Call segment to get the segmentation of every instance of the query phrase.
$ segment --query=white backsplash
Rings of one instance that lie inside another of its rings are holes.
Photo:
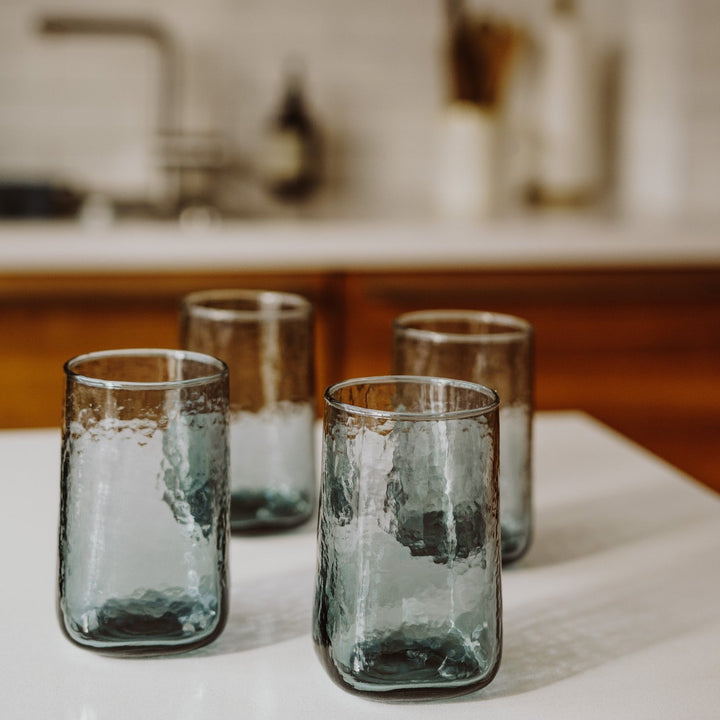
[[[443,3],[435,0],[157,0],[0,0],[0,177],[54,177],[114,194],[137,195],[156,193],[160,182],[154,143],[159,65],[153,48],[141,40],[43,37],[36,32],[37,20],[44,12],[152,17],[164,24],[178,40],[182,54],[184,129],[219,131],[232,153],[250,166],[256,162],[262,131],[279,100],[286,58],[302,58],[310,104],[325,133],[328,181],[324,200],[339,214],[408,216],[426,207],[433,165],[438,113],[443,105],[444,79],[441,55],[444,26]],[[687,0],[687,46],[691,49],[680,71],[687,82],[678,131],[684,139],[689,209],[700,214],[716,213],[720,191],[720,86],[715,78],[720,59],[720,1]],[[605,59],[622,43],[627,2],[620,0],[587,0],[581,6]],[[471,4],[503,12],[537,32],[546,4],[536,0],[476,1]]]

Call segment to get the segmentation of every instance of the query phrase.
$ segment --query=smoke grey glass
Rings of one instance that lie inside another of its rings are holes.
[[[188,349],[208,353],[226,361],[230,370],[230,388],[231,526],[233,530],[246,531],[281,529],[302,523],[313,514],[316,495],[316,479],[313,433],[316,411],[314,391],[314,330],[312,305],[304,298],[295,294],[250,290],[210,290],[190,294],[183,299],[181,311],[181,345]]]
[[[352,380],[330,387],[325,394],[322,488],[318,529],[318,564],[312,633],[317,652],[330,677],[346,690],[391,699],[419,699],[468,693],[490,683],[498,668],[501,651],[501,557],[499,541],[497,463],[498,400],[493,390],[462,381],[411,377],[381,377]]]
[[[396,318],[394,324],[393,372],[456,378],[484,384],[496,390],[500,399],[500,516],[503,562],[509,563],[517,560],[525,554],[531,544],[533,523],[532,490],[532,424],[534,409],[534,335],[532,326],[525,320],[512,316],[495,313],[461,310],[432,310],[407,313]]]
[[[221,633],[227,617],[228,477],[227,419],[228,409],[228,371],[224,363],[206,355],[168,350],[120,350],[92,353],[74,358],[65,363],[66,389],[62,445],[61,498],[59,533],[58,612],[62,630],[74,643],[103,652],[130,655],[178,652],[209,643]]]

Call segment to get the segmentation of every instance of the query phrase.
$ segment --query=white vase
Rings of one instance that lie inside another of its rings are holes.
[[[497,177],[496,157],[498,140],[497,117],[492,111],[472,103],[464,102],[453,102],[444,111],[440,121],[437,160],[433,187],[436,212],[443,218],[455,220],[477,220],[492,216],[496,210],[499,185]]]

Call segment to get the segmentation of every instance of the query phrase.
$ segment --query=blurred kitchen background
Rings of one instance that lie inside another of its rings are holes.
[[[191,201],[211,202],[233,217],[261,217],[287,214],[287,205],[267,190],[268,130],[279,113],[291,73],[299,75],[306,113],[321,138],[322,183],[299,204],[304,214],[323,217],[413,217],[439,208],[441,213],[467,212],[462,199],[444,198],[436,183],[444,171],[467,178],[468,168],[446,168],[465,152],[483,153],[482,141],[444,117],[452,90],[448,53],[453,1],[433,0],[244,0],[1,0],[0,5],[0,181],[7,185],[48,184],[76,192],[100,205],[107,199],[128,207],[165,200],[173,169],[184,168]],[[543,158],[543,125],[559,122],[544,110],[559,101],[556,112],[574,113],[570,103],[578,101],[594,108],[590,119],[565,118],[596,156],[586,162],[589,183],[581,199],[595,211],[639,215],[717,215],[720,190],[720,87],[716,72],[720,59],[720,4],[715,0],[587,0],[575,2],[573,20],[584,39],[579,46],[559,36],[553,22],[572,13],[572,3],[537,0],[469,0],[465,9],[489,29],[479,48],[501,67],[481,70],[498,75],[493,104],[496,155],[493,176],[498,181],[491,207],[472,208],[481,215],[518,213],[544,197],[533,190]],[[491,46],[494,31],[512,32],[509,50]],[[88,22],[73,27],[61,21],[68,18]]]
[[[318,394],[332,381],[390,371],[391,320],[401,312],[432,307],[480,308],[524,316],[536,326],[537,409],[587,412],[720,491],[720,91],[720,1],[712,0],[286,0],[0,0],[0,428],[59,425],[64,361],[78,353],[115,347],[177,346],[178,301],[186,292],[211,287],[254,287],[299,292],[315,303]]]

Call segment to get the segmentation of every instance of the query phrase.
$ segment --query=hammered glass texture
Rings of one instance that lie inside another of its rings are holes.
[[[230,387],[231,525],[233,530],[249,531],[286,528],[304,522],[313,513],[316,496],[316,478],[313,435],[316,412],[314,389],[314,331],[312,306],[306,299],[294,294],[249,290],[212,290],[190,294],[183,299],[181,311],[181,345],[188,349],[211,354],[225,361],[230,368]]]
[[[495,313],[459,310],[434,310],[408,313],[397,317],[394,322],[393,371],[397,373],[457,378],[487,385],[496,390],[500,399],[500,514],[503,560],[507,563],[516,561],[526,553],[531,543],[533,524],[532,483],[532,422],[534,410],[534,339],[532,326],[521,318]]]
[[[312,634],[319,657],[331,678],[346,690],[393,699],[418,699],[467,693],[490,683],[499,665],[502,638],[497,469],[497,398],[493,392],[472,384],[421,378],[373,378],[338,384],[326,392],[322,484],[318,533],[318,565]]]
[[[211,642],[222,630],[227,617],[228,475],[227,419],[228,407],[227,367],[213,357],[177,351],[128,350],[93,353],[66,362],[66,393],[62,449],[58,600],[59,617],[65,634],[77,644],[105,652],[124,654],[159,654],[190,649]]]

